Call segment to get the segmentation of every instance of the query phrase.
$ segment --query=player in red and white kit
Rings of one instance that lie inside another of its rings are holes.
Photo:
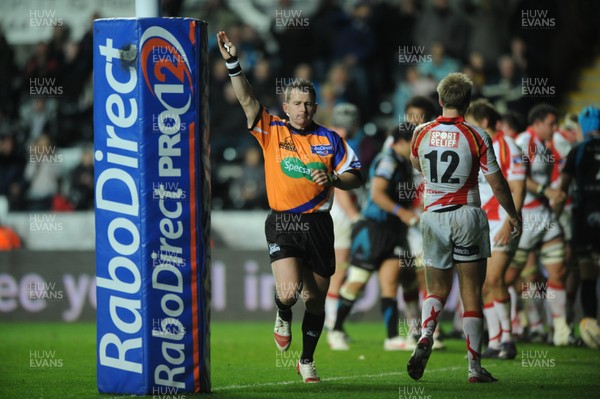
[[[483,290],[484,296],[484,313],[487,323],[489,335],[488,349],[481,355],[485,358],[515,359],[516,354],[516,348],[511,336],[510,297],[504,278],[518,245],[518,239],[511,239],[509,222],[507,213],[501,207],[484,175],[480,171],[479,178],[479,184],[482,208],[486,212],[490,226],[491,256],[489,261]],[[487,100],[482,99],[472,102],[465,117],[467,121],[485,130],[492,139],[494,149],[500,168],[510,187],[517,212],[521,209],[525,195],[525,185],[526,169],[524,165],[521,152],[515,141],[496,128],[500,120],[501,116]]]
[[[557,110],[548,104],[538,104],[531,109],[528,116],[529,127],[517,137],[516,141],[529,165],[529,173],[526,180],[527,193],[522,211],[523,219],[523,233],[511,267],[507,273],[507,282],[511,285],[515,282],[526,263],[530,252],[540,247],[540,261],[549,274],[546,292],[546,299],[552,314],[554,328],[553,343],[558,347],[568,345],[570,330],[566,321],[566,301],[565,280],[566,276],[564,239],[562,229],[555,214],[550,207],[550,201],[563,201],[565,194],[561,189],[550,187],[553,168],[558,161],[546,143],[557,129]]]
[[[451,290],[454,266],[458,272],[461,298],[464,306],[463,327],[467,349],[469,382],[493,382],[497,380],[480,365],[483,328],[483,315],[481,303],[482,289],[486,271],[486,261],[490,254],[489,228],[486,213],[482,210],[478,186],[478,174],[481,170],[503,208],[508,212],[512,233],[515,237],[521,233],[521,222],[514,206],[509,187],[498,165],[490,137],[480,129],[465,122],[463,116],[470,102],[472,83],[463,73],[451,73],[439,83],[437,89],[443,114],[435,120],[419,127],[413,137],[411,159],[414,167],[422,171],[425,182],[425,211],[421,217],[421,231],[425,243],[424,252],[426,263],[433,266],[426,268],[428,295],[422,306],[422,332],[416,348],[406,366],[410,377],[417,380],[421,378],[432,351],[433,333],[446,300]]]
[[[567,268],[566,289],[566,321],[570,325],[574,316],[574,304],[577,291],[579,284],[579,275],[576,262],[573,262],[571,241],[573,236],[572,231],[572,215],[573,199],[569,192],[565,192],[566,196],[564,207],[558,219],[564,234],[565,250],[565,267]],[[575,136],[572,130],[560,129],[553,134],[551,142],[548,145],[552,153],[557,161],[554,165],[551,176],[551,188],[560,189],[560,176],[566,163],[567,155],[573,147],[575,142]],[[554,209],[557,204],[551,201],[550,205]]]

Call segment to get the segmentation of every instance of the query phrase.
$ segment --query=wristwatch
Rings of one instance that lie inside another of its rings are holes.
[[[334,187],[339,180],[339,176],[334,173],[332,173],[328,176],[330,176],[332,184]]]

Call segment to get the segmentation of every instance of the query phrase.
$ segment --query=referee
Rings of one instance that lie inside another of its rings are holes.
[[[361,185],[360,164],[354,152],[338,134],[315,123],[313,118],[317,110],[315,89],[311,82],[297,78],[284,89],[283,109],[289,120],[285,120],[271,114],[259,103],[241,69],[236,49],[225,32],[220,31],[217,35],[219,49],[226,62],[233,88],[246,116],[248,130],[256,138],[263,149],[267,195],[271,210],[265,224],[265,231],[276,288],[275,302],[278,309],[275,322],[274,337],[277,348],[285,352],[291,344],[292,307],[300,296],[306,307],[302,324],[302,341],[303,349],[296,368],[305,383],[319,383],[320,379],[315,368],[313,355],[324,325],[324,306],[331,275],[335,272],[334,236],[332,220],[329,213],[333,199],[333,187],[348,191]]]

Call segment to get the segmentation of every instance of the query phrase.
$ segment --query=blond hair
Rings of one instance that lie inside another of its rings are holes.
[[[437,87],[439,98],[444,108],[456,109],[460,114],[464,114],[469,106],[473,83],[464,73],[451,73],[440,81]]]

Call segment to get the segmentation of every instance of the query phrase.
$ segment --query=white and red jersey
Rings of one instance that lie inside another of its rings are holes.
[[[499,130],[492,140],[494,149],[500,169],[507,181],[523,181],[526,177],[526,170],[521,151],[513,139]],[[491,187],[481,172],[479,173],[479,186],[482,205],[482,209],[486,212],[489,220],[504,220],[507,216],[506,211],[501,207],[499,202],[495,196]]]
[[[478,174],[480,169],[484,175],[498,172],[499,168],[494,151],[491,138],[482,130],[465,122],[463,117],[448,118],[441,116],[435,120],[416,128],[411,145],[411,152],[413,157],[419,160],[425,182],[424,195],[425,211],[433,211],[459,205],[481,206],[478,183]]]
[[[567,156],[573,145],[569,136],[568,137],[564,131],[558,131],[553,134],[552,141],[548,145],[549,148],[554,157],[555,161],[552,171],[551,178],[551,182],[550,186],[553,188],[560,188],[560,175],[565,165]],[[566,203],[566,208],[571,208],[572,204],[572,196],[569,194]]]
[[[555,160],[552,171],[551,176],[551,186],[554,188],[559,186],[560,176],[563,168],[566,161],[567,156],[573,145],[565,135],[560,131],[558,131],[553,134],[552,141],[548,143],[548,147]]]
[[[552,171],[556,160],[556,155],[553,155],[552,152],[530,127],[516,138],[516,142],[523,153],[524,159],[528,162],[530,175],[531,179],[540,185],[549,186],[551,182]],[[546,202],[539,196],[527,191],[523,207],[524,211],[540,209],[546,206]]]

